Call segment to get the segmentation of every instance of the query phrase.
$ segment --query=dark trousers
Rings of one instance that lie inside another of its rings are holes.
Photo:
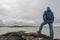
[[[47,24],[49,25],[50,33],[51,40],[53,40],[54,35],[53,28],[53,21],[51,20],[49,21],[44,21],[41,25],[39,29],[40,33],[41,32],[44,25]]]

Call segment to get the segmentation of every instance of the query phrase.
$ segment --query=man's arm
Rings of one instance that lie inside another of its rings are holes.
[[[46,20],[46,10],[43,15],[43,18],[45,22]]]
[[[54,21],[54,15],[52,11],[53,19]]]

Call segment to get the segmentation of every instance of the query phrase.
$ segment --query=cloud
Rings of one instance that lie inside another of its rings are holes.
[[[59,15],[60,12],[59,10],[60,10],[60,5],[58,5],[60,2],[59,0],[57,1],[57,0],[0,0],[0,19],[2,19],[2,20],[6,20],[6,19],[8,20],[8,19],[11,20],[11,19],[16,19],[16,20],[19,19],[19,20],[23,19],[25,23],[26,22],[26,23],[30,23],[31,22],[32,23],[36,22],[36,24],[38,24],[42,22],[43,19],[43,16],[42,16],[45,10],[45,11],[47,6],[50,6],[52,11],[52,10],[55,16],[55,20],[57,20],[58,19],[59,20],[60,19],[59,17],[60,17],[60,15]],[[58,21],[55,21],[58,22]],[[29,22],[29,21],[31,21]],[[60,23],[60,22],[59,23]]]
[[[2,21],[6,26],[10,26],[17,25],[34,25],[35,23],[35,21],[34,20],[30,20],[22,19],[14,19],[10,18],[12,19],[6,19]],[[3,26],[3,25],[2,24],[2,26]]]

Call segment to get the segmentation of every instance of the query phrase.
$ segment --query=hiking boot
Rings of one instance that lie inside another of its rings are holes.
[[[39,31],[36,32],[39,34],[41,34],[41,32]]]

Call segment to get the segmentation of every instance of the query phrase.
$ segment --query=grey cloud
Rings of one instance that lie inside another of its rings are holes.
[[[57,20],[58,19],[59,20],[60,19],[59,17],[60,17],[60,14],[59,13],[60,13],[59,9],[60,10],[60,5],[59,5],[60,4],[60,0],[10,0],[10,1],[8,0],[9,2],[6,1],[6,0],[3,0],[3,1],[1,0],[3,2],[0,4],[0,14],[2,16],[5,17],[4,20],[6,19],[12,18],[12,19],[26,19],[26,20],[33,20],[36,21],[36,24],[38,24],[42,22],[42,16],[44,12],[45,11],[47,6],[50,6],[55,16],[55,20]],[[56,21],[55,23],[59,21]],[[4,6],[2,6],[3,4]],[[6,18],[5,16],[7,16]],[[60,23],[60,22],[59,23]]]

